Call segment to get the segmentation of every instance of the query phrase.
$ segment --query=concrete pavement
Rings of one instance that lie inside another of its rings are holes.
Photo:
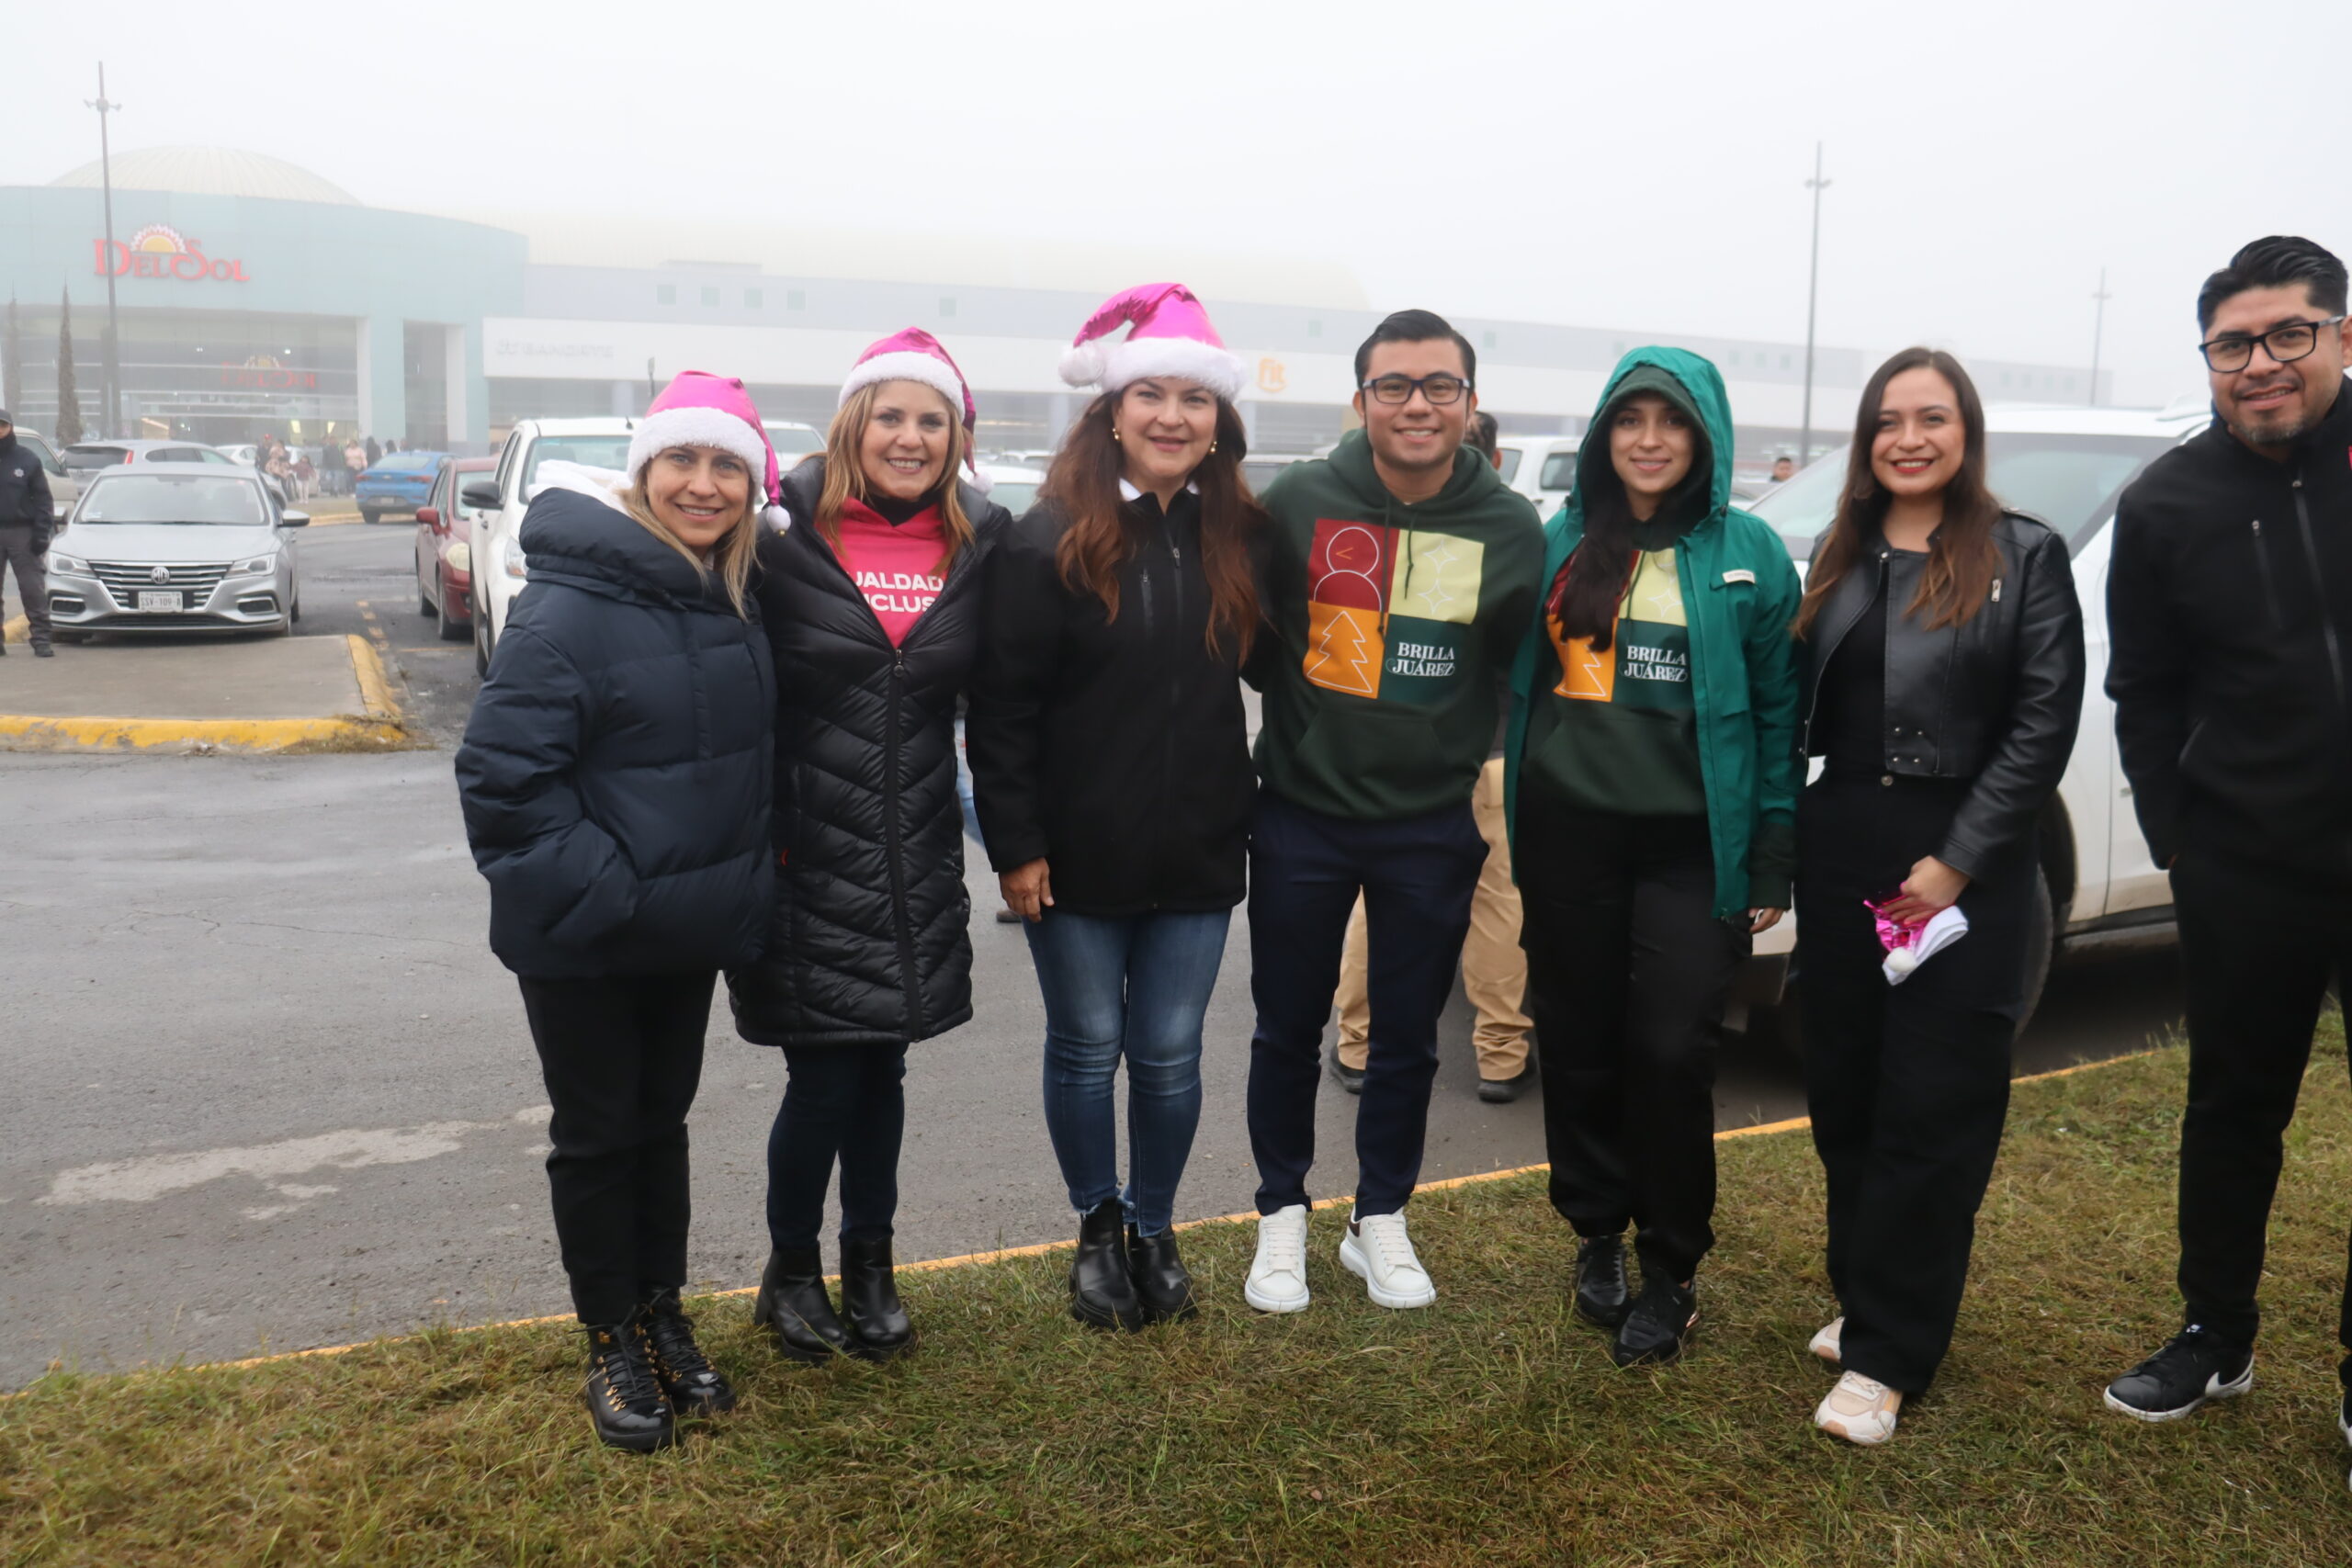
[[[22,1383],[56,1360],[96,1371],[181,1357],[208,1360],[566,1309],[543,1178],[545,1099],[514,986],[486,949],[487,897],[465,848],[447,750],[365,756],[0,756],[0,797],[9,801],[0,906],[7,1020],[0,1047],[0,1388]],[[1041,1010],[1020,931],[992,923],[993,879],[975,873],[976,1021],[913,1051],[898,1249],[906,1261],[1068,1237],[1074,1228],[1038,1111]],[[696,1214],[691,1266],[700,1286],[752,1284],[767,1247],[761,1216],[766,1132],[783,1080],[779,1055],[737,1040],[717,1004],[694,1125]],[[2178,1011],[2170,953],[2157,947],[2063,971],[2018,1058],[2021,1073],[2137,1048]],[[1243,1117],[1250,1016],[1246,936],[1238,919],[1208,1021],[1202,1129],[1179,1203],[1184,1218],[1247,1210],[1255,1186]],[[1537,1163],[1544,1157],[1539,1100],[1491,1107],[1477,1100],[1467,1011],[1457,996],[1447,1018],[1424,1177],[1436,1179]],[[1719,1125],[1746,1125],[1802,1113],[1801,1077],[1785,1055],[1738,1043],[1726,1050],[1717,1095]],[[1317,1196],[1347,1191],[1354,1103],[1327,1079],[1318,1111]]]
[[[53,660],[0,664],[0,750],[73,751],[200,748],[241,751],[376,750],[404,744],[408,739],[379,656],[364,638],[353,636],[227,638],[178,636],[157,639],[107,638],[63,647]]]

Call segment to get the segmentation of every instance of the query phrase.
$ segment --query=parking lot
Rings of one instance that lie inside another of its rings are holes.
[[[465,849],[449,763],[475,683],[468,645],[440,643],[418,611],[406,525],[314,527],[300,542],[305,636],[359,633],[380,649],[425,748],[381,756],[0,756],[0,795],[11,803],[0,925],[10,979],[0,1058],[16,1093],[0,1172],[0,1386],[17,1386],[58,1360],[96,1371],[175,1357],[210,1359],[337,1343],[436,1322],[469,1323],[563,1311],[567,1300],[546,1210],[544,1098],[514,985],[485,947],[486,897]],[[1043,1019],[1019,931],[978,920],[975,1022],[914,1051],[899,1252],[912,1259],[1061,1238],[1073,1229],[1038,1114],[1035,1066]],[[767,1247],[760,1218],[765,1132],[781,1083],[780,1058],[733,1037],[718,1007],[695,1121],[695,1279],[715,1289],[753,1284]],[[2177,976],[2161,931],[2078,953],[2062,965],[2018,1054],[2021,1072],[2132,1050],[2177,1013]],[[1204,1125],[1180,1204],[1185,1217],[1246,1210],[1254,1186],[1241,1113],[1250,1023],[1247,936],[1237,920],[1209,1026]],[[1481,1104],[1460,997],[1446,1020],[1426,1179],[1529,1165],[1544,1158],[1538,1103]],[[1778,1048],[1735,1038],[1725,1052],[1717,1107],[1726,1127],[1802,1114],[1799,1064]],[[1351,1100],[1326,1083],[1319,1195],[1346,1190]],[[38,677],[40,668],[12,657],[0,669],[0,693]],[[993,879],[972,868],[975,908],[994,908]],[[195,660],[214,644],[178,644]]]

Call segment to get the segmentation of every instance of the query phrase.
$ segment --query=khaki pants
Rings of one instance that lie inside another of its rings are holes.
[[[1502,759],[1486,762],[1473,794],[1474,818],[1489,852],[1476,886],[1462,961],[1464,992],[1477,1014],[1473,1037],[1482,1080],[1515,1078],[1527,1066],[1531,1021],[1523,1010],[1527,974],[1525,955],[1520,945],[1521,899],[1512,877],[1504,807]],[[1367,937],[1364,907],[1360,896],[1347,931],[1336,998],[1340,1021],[1338,1052],[1341,1063],[1354,1071],[1364,1067],[1371,1021],[1366,982]]]

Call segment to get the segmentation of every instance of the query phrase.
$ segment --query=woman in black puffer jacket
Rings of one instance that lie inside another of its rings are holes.
[[[776,471],[760,421],[739,383],[688,371],[672,383],[634,433],[627,475],[550,464],[519,530],[531,573],[492,661],[455,761],[469,839],[492,893],[491,945],[518,979],[553,1110],[548,1166],[562,1259],[593,1354],[586,1399],[600,1438],[643,1451],[673,1440],[674,1414],[725,1411],[734,1396],[697,1348],[678,1303],[685,1274],[689,1194],[686,1114],[695,1093],[716,973],[758,956],[774,885],[769,825],[775,678],[748,585]]]
[[[844,1352],[881,1360],[908,1348],[913,1335],[895,1292],[891,1250],[907,1047],[970,1019],[970,959],[954,738],[956,705],[977,654],[981,562],[1010,517],[956,475],[968,449],[973,405],[951,360],[930,335],[912,329],[873,345],[852,372],[823,456],[802,463],[782,485],[792,528],[761,541],[758,594],[777,671],[775,838],[779,865],[772,940],[763,961],[728,974],[737,1029],[750,1042],[783,1047],[788,1082],[770,1139],[767,1211],[773,1249],[753,1314],[788,1359],[817,1362]],[[840,1165],[842,1314],[836,1314],[823,1286],[819,1244],[826,1192]]]

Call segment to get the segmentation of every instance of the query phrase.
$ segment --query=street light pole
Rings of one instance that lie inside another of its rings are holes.
[[[107,100],[103,62],[98,63],[98,98],[85,101],[85,106],[96,109],[100,117],[105,227],[107,243],[107,321],[104,355],[106,434],[119,438],[121,434],[118,337],[117,288],[114,263],[114,234],[111,208],[110,154],[107,116],[123,106]]]
[[[1831,183],[1822,176],[1822,144],[1817,141],[1815,175],[1805,185],[1813,193],[1812,241],[1809,271],[1808,305],[1802,429],[1798,467],[1804,467],[1810,460],[1811,413],[1815,371],[1821,193]]]
[[[2097,303],[2093,350],[2090,369],[2089,406],[2096,406],[2098,400],[2098,380],[2102,349],[2104,304],[2111,296],[2106,287],[2106,268],[2100,268],[2098,289],[2092,297]]]

